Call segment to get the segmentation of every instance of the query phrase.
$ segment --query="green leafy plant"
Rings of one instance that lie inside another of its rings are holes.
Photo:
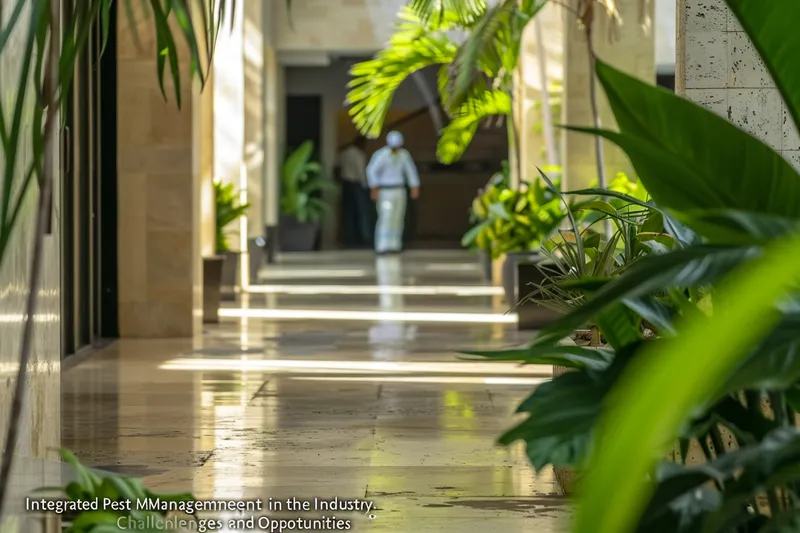
[[[483,188],[479,189],[470,207],[470,222],[473,226],[462,236],[461,245],[468,249],[488,252],[491,246],[488,240],[488,233],[485,229],[485,223],[490,217],[489,207],[498,200],[500,191],[510,189],[510,170],[507,161],[503,161],[501,170],[495,174]]]
[[[317,222],[329,208],[328,204],[318,195],[334,186],[323,174],[321,165],[317,162],[311,160],[314,148],[312,141],[306,141],[286,158],[281,173],[281,210],[284,215],[293,217],[300,222]]]
[[[548,237],[557,231],[558,227],[567,216],[565,208],[561,204],[560,198],[555,194],[540,180],[522,184],[518,189],[509,188],[502,179],[498,184],[489,183],[473,204],[473,217],[479,221],[462,239],[462,245],[479,249],[486,252],[494,259],[498,258],[507,253],[537,250]]]
[[[800,433],[796,426],[800,385],[798,274],[795,267],[800,243],[800,175],[770,147],[711,112],[598,62],[596,71],[619,125],[619,132],[578,129],[613,141],[628,154],[653,203],[610,191],[592,192],[659,211],[675,246],[641,257],[620,272],[598,277],[583,274],[560,284],[583,297],[570,312],[541,331],[528,347],[484,356],[572,368],[534,391],[518,408],[529,417],[503,437],[503,442],[526,441],[529,458],[538,469],[549,463],[578,470],[579,505],[574,527],[578,533],[798,531],[797,495],[800,488]],[[759,52],[786,104],[791,121],[800,125],[800,81],[792,60],[800,51],[800,37],[788,30],[800,14],[800,5],[789,0],[764,3],[747,0],[725,0]],[[563,339],[589,323],[597,324],[605,342],[597,346],[562,343]],[[644,323],[655,325],[656,336],[643,335]]]
[[[197,500],[192,494],[157,494],[145,488],[140,480],[135,478],[115,475],[100,476],[82,464],[74,454],[66,449],[61,451],[62,460],[72,467],[76,479],[61,487],[46,488],[38,490],[73,502],[99,502],[104,505],[96,510],[85,510],[63,515],[63,533],[115,533],[129,530],[126,519],[141,521],[148,526],[142,531],[172,531],[164,521],[168,513],[164,511],[153,511],[137,508],[137,503],[158,500],[162,502],[192,502]],[[106,501],[122,504],[116,506]]]
[[[225,183],[220,180],[215,180],[214,183],[216,214],[216,222],[215,226],[216,232],[216,249],[217,253],[229,252],[231,249],[226,231],[229,225],[246,214],[247,210],[251,207],[250,203],[240,203],[240,195],[232,183]]]

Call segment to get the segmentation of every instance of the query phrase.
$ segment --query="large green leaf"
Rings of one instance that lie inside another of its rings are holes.
[[[798,228],[798,221],[778,216],[725,209],[723,210],[709,210],[693,211],[681,214],[682,219],[710,242],[721,244],[741,244],[745,245],[762,244],[770,240],[795,232]]]
[[[800,175],[770,147],[713,113],[679,97],[669,91],[652,86],[625,74],[602,62],[598,62],[596,72],[610,103],[621,133],[601,132],[603,136],[620,146],[627,154],[648,191],[661,207],[682,211],[697,209],[730,209],[783,216],[794,219],[800,218]]]
[[[493,360],[510,361],[518,361],[525,364],[558,365],[570,368],[601,370],[608,367],[613,357],[613,352],[609,349],[584,347],[571,344],[543,347],[527,347],[516,349],[487,352],[483,351],[475,351],[463,352],[467,355],[476,356]]]
[[[797,57],[800,56],[800,35],[797,31],[796,23],[800,18],[800,4],[794,0],[771,0],[767,2],[756,0],[725,0],[728,5],[737,18],[761,57],[781,94],[793,123],[800,126],[800,74],[796,66]]]
[[[717,394],[722,382],[748,353],[751,347],[761,340],[781,318],[775,304],[800,277],[795,266],[800,259],[800,236],[769,246],[764,255],[744,265],[724,281],[715,298],[714,315],[702,318],[694,317],[679,326],[680,335],[653,344],[646,357],[637,357],[625,370],[612,393],[607,397],[595,441],[594,455],[582,481],[582,496],[575,523],[576,533],[627,533],[633,531],[654,489],[652,482],[646,481],[658,460],[679,435],[689,413],[697,406],[706,404]],[[624,505],[609,505],[609,502],[625,502]]]
[[[552,380],[539,386],[517,407],[517,413],[528,413],[528,418],[501,436],[499,443],[506,445],[522,439],[526,444],[527,454],[534,468],[539,469],[551,464],[558,466],[576,466],[582,464],[591,440],[591,434],[601,410],[604,399],[624,369],[638,352],[640,345],[630,345],[617,353],[611,365],[600,369],[581,368],[559,375]]]

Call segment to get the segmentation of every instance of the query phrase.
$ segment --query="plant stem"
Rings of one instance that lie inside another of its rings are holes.
[[[556,142],[553,124],[552,110],[549,99],[547,60],[543,37],[543,32],[540,18],[534,16],[534,25],[540,75],[542,82],[542,115],[548,166],[558,166],[558,156],[556,146]]]
[[[511,187],[515,189],[520,186],[522,177],[521,174],[521,167],[519,157],[517,133],[515,128],[515,124],[513,116],[514,110],[508,115],[507,122],[508,148],[509,150],[509,163],[511,170]]]
[[[592,22],[585,24],[585,33],[587,44],[587,51],[589,62],[589,83],[590,103],[592,112],[593,126],[596,130],[600,130],[601,124],[597,95],[596,78],[595,74],[596,56],[593,43],[593,35]],[[596,162],[599,188],[604,189],[607,187],[607,181],[605,169],[605,162],[602,137],[598,135],[594,135]],[[610,221],[606,220],[602,223],[606,239],[610,239],[612,235],[612,229]]]

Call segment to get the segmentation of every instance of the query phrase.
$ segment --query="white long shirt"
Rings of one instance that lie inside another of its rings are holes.
[[[347,181],[359,183],[365,186],[367,185],[366,171],[367,161],[366,155],[362,150],[352,144],[340,153],[340,164],[341,178]]]
[[[419,176],[411,155],[405,149],[400,149],[394,152],[388,147],[383,147],[374,153],[366,169],[368,183],[370,188],[394,188],[405,187],[418,188],[420,184]]]

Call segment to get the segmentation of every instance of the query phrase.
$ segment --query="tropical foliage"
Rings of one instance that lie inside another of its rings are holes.
[[[114,533],[136,528],[128,528],[126,519],[134,520],[133,524],[149,524],[143,530],[154,532],[172,529],[165,525],[167,516],[167,511],[152,511],[127,508],[124,503],[160,500],[162,502],[189,502],[197,500],[192,494],[157,494],[145,488],[139,479],[124,476],[112,475],[100,476],[82,464],[73,453],[67,450],[61,450],[62,459],[71,466],[76,479],[61,487],[48,488],[39,490],[68,501],[98,502],[119,502],[118,511],[112,508],[113,504],[109,503],[97,510],[80,511],[62,516],[64,533]]]
[[[499,183],[489,183],[473,204],[473,216],[477,223],[473,227],[462,239],[462,246],[476,248],[489,254],[491,258],[496,259],[507,253],[536,250],[554,233],[567,216],[566,210],[562,205],[560,197],[540,180],[522,183],[519,188],[512,188],[499,179]]]
[[[216,249],[217,253],[227,252],[231,250],[226,230],[229,225],[240,218],[245,215],[251,204],[247,203],[240,203],[240,195],[232,183],[225,183],[220,180],[214,180],[216,215]]]
[[[482,0],[472,0],[468,2],[433,2],[426,0],[412,0],[411,5],[401,10],[399,23],[388,46],[372,59],[353,66],[348,100],[354,123],[361,133],[373,137],[379,135],[396,90],[412,74],[427,67],[439,66],[439,100],[452,119],[442,132],[436,154],[441,162],[448,164],[459,159],[470,143],[479,125],[492,116],[511,117],[511,97],[513,90],[513,74],[517,66],[523,29],[544,4],[543,0],[506,1],[490,7]],[[473,34],[491,40],[491,45],[477,46]],[[514,135],[513,125],[508,126],[509,137]],[[515,146],[514,139],[510,138],[509,146]],[[459,38],[465,31],[468,37]]]
[[[330,189],[334,186],[327,177],[323,175],[322,166],[317,162],[312,160],[314,145],[312,141],[307,141],[287,156],[283,165],[281,175],[281,195],[280,206],[283,214],[294,218],[301,222],[313,221],[317,222],[329,207],[321,195],[326,190]]]
[[[579,505],[574,527],[578,533],[798,531],[800,521],[797,499],[800,485],[800,435],[796,423],[800,405],[798,273],[795,265],[800,256],[800,174],[770,147],[711,112],[598,62],[595,71],[615,115],[619,132],[579,129],[612,141],[628,154],[652,201],[610,191],[587,191],[625,202],[589,205],[615,221],[621,255],[601,262],[614,268],[587,268],[570,277],[553,277],[551,285],[569,295],[569,312],[541,331],[527,348],[482,356],[530,363],[553,364],[572,369],[533,391],[517,410],[529,416],[500,439],[505,443],[522,440],[536,469],[549,464],[574,469],[578,473]],[[790,120],[800,126],[800,80],[792,58],[800,54],[800,40],[789,21],[800,19],[800,5],[791,0],[766,3],[749,0],[725,0],[761,56],[785,103]],[[568,269],[593,262],[580,229],[574,225],[561,257],[569,257]],[[587,340],[578,332],[593,325],[601,335]]]

